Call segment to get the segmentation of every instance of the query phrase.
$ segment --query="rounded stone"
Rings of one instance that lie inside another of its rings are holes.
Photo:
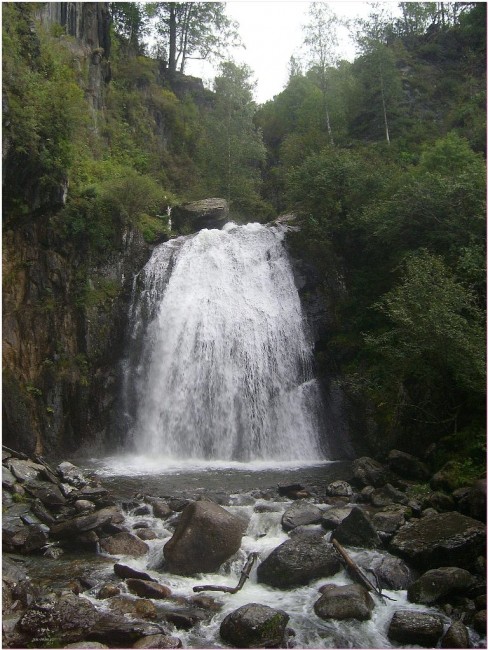
[[[282,610],[277,610],[265,605],[250,603],[239,608],[225,617],[220,626],[220,635],[225,642],[239,648],[283,647],[286,626],[290,617]]]

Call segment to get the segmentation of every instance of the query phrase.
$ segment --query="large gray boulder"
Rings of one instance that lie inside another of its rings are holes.
[[[390,473],[387,468],[377,461],[367,456],[354,460],[352,467],[354,477],[359,484],[363,486],[368,486],[381,487],[387,483],[390,477]]]
[[[443,632],[443,622],[440,616],[414,611],[407,610],[405,611],[396,611],[393,616],[388,631],[388,638],[403,645],[418,645],[430,648],[435,648]]]
[[[429,478],[430,474],[428,466],[413,455],[395,449],[390,451],[388,458],[388,464],[391,470],[400,476],[405,479],[412,480],[425,481]]]
[[[382,588],[397,590],[402,590],[407,588],[413,582],[414,578],[412,571],[404,561],[387,553],[371,558],[368,553],[368,557],[363,559],[357,559],[357,563],[365,572],[372,571],[377,577]]]
[[[127,532],[121,532],[111,536],[101,539],[100,546],[103,551],[112,555],[129,555],[135,557],[139,557],[147,553],[149,549],[148,545],[137,537]]]
[[[456,566],[468,569],[473,565],[479,555],[484,555],[486,542],[486,526],[480,522],[456,512],[436,514],[408,523],[402,527],[390,542],[390,550],[395,553],[405,558],[418,568],[436,568],[442,566]]]
[[[374,608],[374,602],[367,590],[363,587],[356,584],[339,586],[332,583],[321,588],[322,595],[314,605],[314,611],[321,619],[334,619],[338,620],[351,619],[356,619],[362,621],[370,619]]]
[[[180,575],[190,575],[201,572],[215,572],[222,564],[239,550],[243,534],[246,528],[246,523],[241,519],[233,515],[220,506],[210,501],[196,501],[186,506],[182,513],[172,538],[167,542],[164,548],[164,555],[169,571]]]
[[[432,604],[448,596],[461,593],[469,588],[475,581],[474,577],[466,570],[456,567],[442,567],[430,570],[425,573],[412,584],[408,587],[408,598],[410,602],[425,604]]]
[[[334,532],[334,538],[342,544],[349,546],[356,546],[368,548],[375,548],[381,546],[381,541],[375,528],[369,516],[361,508],[357,507],[352,509],[350,513],[338,526]]]
[[[222,198],[209,198],[197,201],[173,208],[172,215],[173,227],[180,231],[195,232],[205,228],[214,229],[220,229],[228,221],[229,211],[227,201]]]
[[[317,523],[321,521],[323,511],[313,504],[303,501],[295,501],[290,507],[286,509],[282,517],[282,526],[285,531],[289,531],[294,529],[299,526]]]
[[[441,648],[456,648],[465,649],[470,647],[469,633],[465,625],[459,620],[457,620],[452,622],[441,642]]]
[[[277,547],[271,553],[258,567],[257,572],[258,581],[274,587],[285,588],[308,584],[312,580],[333,575],[340,570],[340,563],[333,545],[327,542],[319,535],[303,535],[296,536]]]
[[[250,603],[232,612],[224,618],[219,629],[223,641],[237,648],[275,648],[286,647],[285,633],[289,617],[283,610],[277,610],[265,605]]]

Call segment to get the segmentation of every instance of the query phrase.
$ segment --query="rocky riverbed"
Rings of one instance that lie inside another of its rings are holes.
[[[115,480],[100,481],[68,461],[52,467],[39,457],[33,459],[3,448],[3,647],[93,647],[128,648],[219,647],[432,647],[461,648],[486,647],[485,482],[454,491],[448,485],[448,471],[432,476],[420,460],[398,451],[392,451],[385,465],[365,456],[330,474],[326,480],[254,487],[250,485],[226,491],[226,481],[186,485],[169,494],[154,481],[140,481],[137,493],[117,489]],[[342,549],[350,565],[346,573],[346,561],[337,549]],[[319,476],[320,468],[307,476]]]

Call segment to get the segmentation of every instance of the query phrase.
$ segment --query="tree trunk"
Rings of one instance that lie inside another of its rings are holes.
[[[388,145],[390,145],[390,140],[388,123],[387,116],[384,89],[383,74],[380,66],[380,78],[381,94],[383,113],[385,132],[386,140]]]
[[[170,7],[169,28],[169,73],[173,75],[176,71],[176,40],[177,36],[176,21],[176,11],[175,7],[172,3]]]

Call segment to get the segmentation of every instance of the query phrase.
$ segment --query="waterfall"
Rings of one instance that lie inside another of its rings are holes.
[[[149,261],[136,279],[130,317],[129,353],[124,363],[124,413],[133,451],[179,459],[200,459],[248,461],[265,460],[319,460],[324,458],[319,436],[320,406],[319,388],[312,374],[312,354],[291,267],[283,244],[285,226],[264,226],[256,223],[240,226],[230,223],[221,230],[203,230],[194,235],[177,238],[157,247]]]

